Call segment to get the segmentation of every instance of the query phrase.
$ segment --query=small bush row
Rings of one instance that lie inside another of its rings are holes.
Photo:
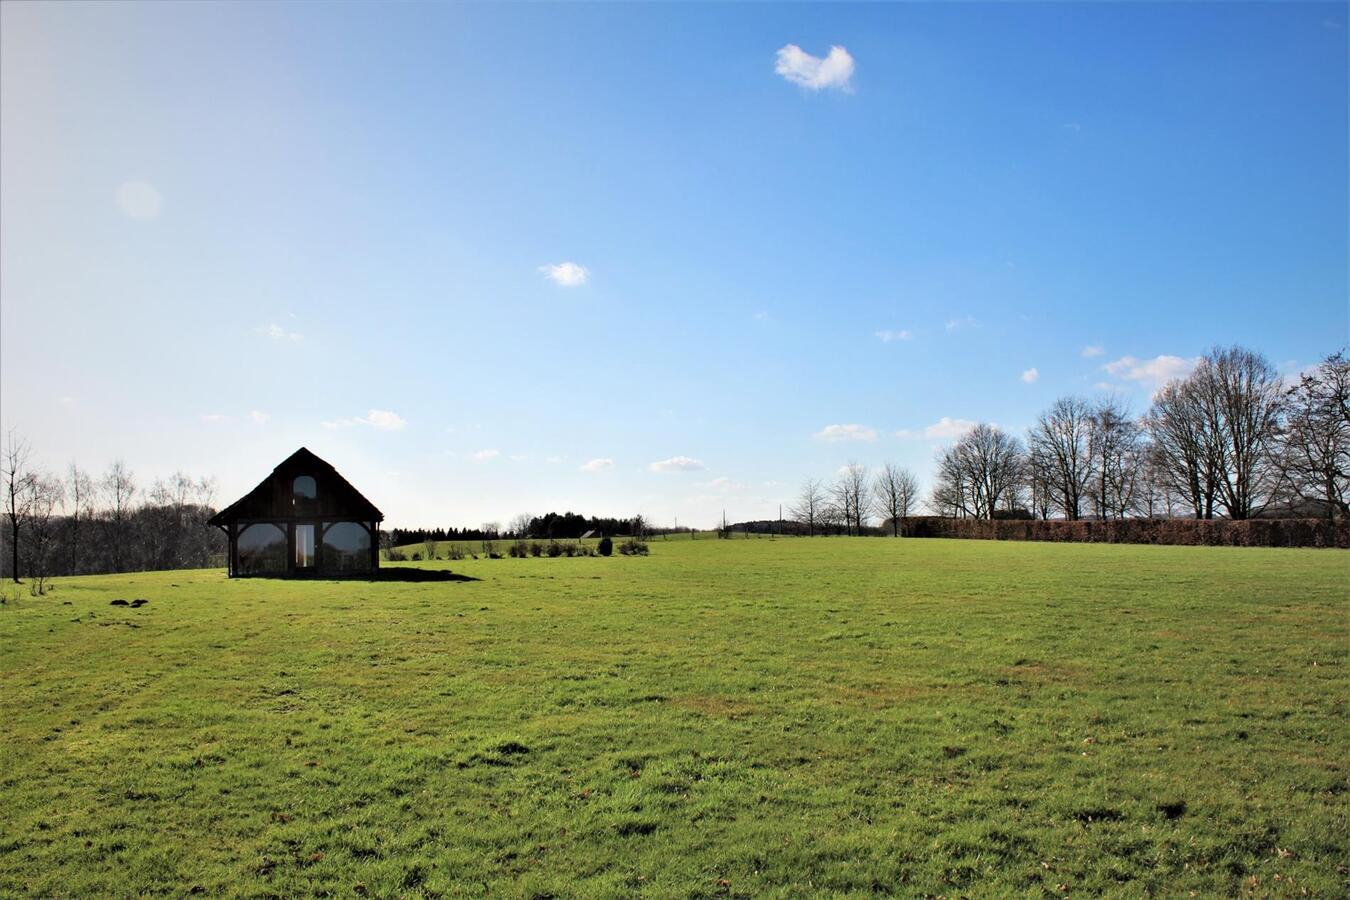
[[[593,546],[585,543],[550,540],[546,541],[515,541],[507,546],[505,556],[512,558],[542,557],[559,558],[609,556],[617,549],[621,554],[629,556],[646,556],[650,552],[646,541],[631,538],[624,541],[616,547],[610,538],[604,537]],[[389,561],[422,561],[423,553],[419,551],[407,552],[392,547],[386,554]],[[466,556],[465,550],[457,544],[450,544],[444,556],[428,555],[427,559],[463,560]],[[490,559],[499,559],[504,557],[494,549],[487,549],[484,554]],[[478,559],[480,554],[469,552],[473,559]]]
[[[518,541],[508,546],[508,555],[513,558],[537,557],[544,556],[551,558],[564,557],[591,557],[602,555],[595,547],[584,544],[554,541],[541,542],[535,541]]]
[[[927,516],[906,518],[901,531],[905,536],[971,539],[1221,546],[1350,548],[1350,522],[1319,519],[1258,519],[1244,520],[1150,519],[1096,520],[1014,520],[994,521]]]

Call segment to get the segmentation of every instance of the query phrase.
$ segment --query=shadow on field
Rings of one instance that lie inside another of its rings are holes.
[[[481,579],[445,570],[438,570],[404,567],[382,568],[372,573],[353,573],[348,576],[330,576],[331,580],[345,580],[394,583],[471,582],[477,581]]]

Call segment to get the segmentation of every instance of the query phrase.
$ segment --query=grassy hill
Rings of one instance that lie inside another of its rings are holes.
[[[1324,551],[864,539],[708,540],[653,541],[649,558],[483,559],[431,564],[477,580],[418,583],[229,581],[216,570],[61,579],[54,594],[0,605],[0,894],[443,895],[527,896],[1080,893],[1339,894],[1347,887],[1350,555]],[[136,610],[109,601],[148,599]]]

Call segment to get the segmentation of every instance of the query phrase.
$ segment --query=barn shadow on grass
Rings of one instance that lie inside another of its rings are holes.
[[[474,577],[445,570],[437,570],[409,567],[394,567],[392,568],[381,568],[373,572],[355,573],[348,575],[324,575],[325,580],[344,580],[395,583],[474,582],[481,580]]]

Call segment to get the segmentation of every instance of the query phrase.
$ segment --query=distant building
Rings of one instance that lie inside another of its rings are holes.
[[[330,465],[303,447],[279,464],[256,488],[209,520],[208,524],[223,529],[229,541],[228,566],[229,576],[295,576],[367,572],[379,567],[378,527],[384,515]]]

